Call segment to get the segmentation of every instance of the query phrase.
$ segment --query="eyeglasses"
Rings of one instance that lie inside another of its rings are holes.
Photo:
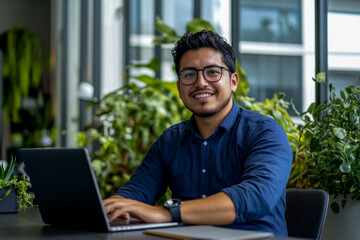
[[[183,70],[178,73],[179,80],[180,80],[182,84],[187,85],[191,85],[195,83],[197,81],[198,77],[198,72],[201,71],[203,72],[203,77],[209,82],[215,82],[219,81],[222,77],[222,70],[224,69],[230,72],[230,70],[224,67],[216,66],[207,66],[206,68],[200,69],[191,68]]]

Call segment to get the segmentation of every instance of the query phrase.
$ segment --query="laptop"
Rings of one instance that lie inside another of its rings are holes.
[[[176,226],[180,224],[175,222],[159,223],[145,223],[135,219],[126,220],[122,219],[109,223],[102,201],[87,149],[83,148],[79,149],[51,148],[37,149],[20,149],[20,156],[25,164],[26,170],[29,176],[40,212],[43,222],[55,226],[67,228],[106,232],[119,231],[138,230]]]

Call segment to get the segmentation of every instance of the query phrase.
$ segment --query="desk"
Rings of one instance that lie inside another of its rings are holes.
[[[79,240],[113,240],[117,239],[136,240],[146,239],[151,240],[151,239],[158,240],[166,240],[167,238],[160,237],[144,234],[140,231],[119,232],[113,233],[98,233],[74,230],[66,229],[61,229],[46,225],[42,221],[38,208],[28,208],[28,209],[18,214],[0,214],[0,239],[12,240],[17,239],[21,240],[40,239],[46,240],[53,239],[60,240],[64,239]],[[295,240],[298,238],[286,238],[276,237],[272,240]]]

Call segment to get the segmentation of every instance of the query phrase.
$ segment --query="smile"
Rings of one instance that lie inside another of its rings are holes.
[[[201,94],[195,95],[195,98],[202,98],[209,97],[212,95],[208,93],[204,93],[206,94]]]

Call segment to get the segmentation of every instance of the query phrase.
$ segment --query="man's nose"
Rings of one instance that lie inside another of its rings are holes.
[[[197,76],[198,78],[195,84],[198,86],[204,86],[208,85],[209,82],[205,79],[203,72],[204,71],[198,71],[198,76]]]

